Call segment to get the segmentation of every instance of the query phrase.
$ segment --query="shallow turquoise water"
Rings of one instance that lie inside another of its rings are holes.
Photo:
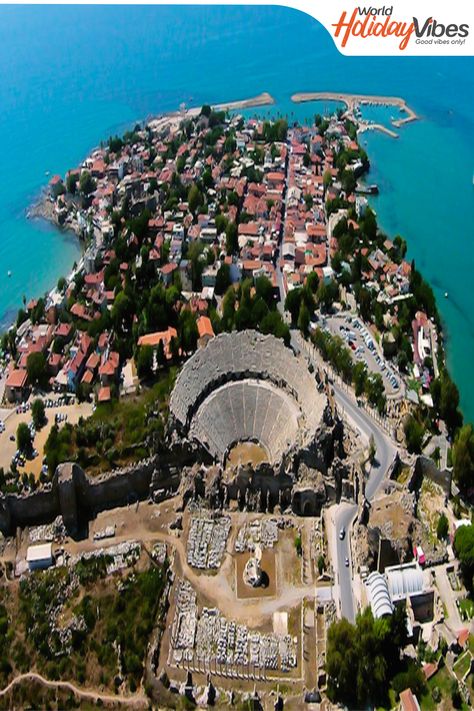
[[[450,299],[439,298],[448,336],[448,359],[460,389],[464,414],[474,420],[474,380],[470,368],[474,354],[474,328],[472,282],[473,151],[472,147],[473,59],[347,58],[339,54],[324,29],[307,16],[281,7],[251,7],[0,6],[0,134],[4,139],[0,162],[0,284],[0,322],[5,323],[20,304],[23,293],[28,298],[50,288],[60,275],[68,271],[80,252],[77,243],[45,225],[26,221],[24,211],[47,180],[45,171],[62,173],[79,162],[95,144],[136,120],[177,107],[181,101],[196,104],[245,98],[267,90],[278,100],[273,110],[302,120],[321,110],[321,106],[291,104],[290,95],[299,90],[329,90],[402,95],[424,120],[404,127],[397,141],[376,133],[366,134],[374,179],[383,192],[374,202],[381,223],[390,234],[402,233],[409,241],[409,252],[440,295],[448,290]],[[389,120],[386,110],[371,109],[374,120]]]

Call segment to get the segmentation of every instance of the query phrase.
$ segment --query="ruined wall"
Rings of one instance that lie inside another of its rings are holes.
[[[431,458],[423,456],[418,456],[409,480],[407,484],[410,491],[414,491],[420,488],[423,478],[425,477],[442,487],[446,495],[449,496],[451,491],[452,472],[447,470],[439,470],[434,462]]]
[[[163,480],[163,487],[173,487],[173,479],[167,470],[161,472],[158,457],[152,457],[125,468],[111,471],[94,478],[88,477],[76,463],[66,463],[59,465],[51,483],[32,493],[24,495],[8,494],[0,496],[0,529],[5,536],[14,532],[16,528],[48,522],[61,514],[68,531],[73,535],[77,530],[81,517],[91,517],[101,510],[123,505],[145,498],[149,495],[151,483]]]

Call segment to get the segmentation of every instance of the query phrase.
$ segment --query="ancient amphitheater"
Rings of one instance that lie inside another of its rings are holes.
[[[178,376],[170,401],[170,410],[176,428],[188,437],[204,446],[214,459],[223,463],[236,443],[254,442],[264,449],[267,461],[274,464],[282,460],[285,453],[291,449],[309,444],[321,421],[326,401],[325,396],[319,392],[314,377],[309,373],[305,360],[294,356],[281,340],[269,335],[265,336],[255,331],[249,330],[238,333],[222,334],[211,340],[205,348],[197,351],[186,363]]]

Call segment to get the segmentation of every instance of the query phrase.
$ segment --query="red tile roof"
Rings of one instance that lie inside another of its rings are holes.
[[[207,335],[212,337],[215,335],[213,329],[211,321],[208,316],[201,316],[197,321],[197,326],[200,338]]]
[[[6,381],[6,387],[13,388],[22,388],[26,385],[27,381],[27,371],[22,369],[13,369],[9,374]]]

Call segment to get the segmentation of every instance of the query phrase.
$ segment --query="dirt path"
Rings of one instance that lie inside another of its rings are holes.
[[[105,694],[99,691],[90,689],[82,689],[67,681],[52,681],[47,679],[35,672],[29,672],[16,676],[4,689],[0,690],[0,698],[9,693],[15,686],[25,681],[36,681],[51,689],[63,689],[69,691],[82,698],[91,700],[95,702],[99,699],[106,704],[123,704],[129,707],[144,708],[148,707],[149,701],[146,696],[140,693],[133,696],[123,696],[116,694]]]

